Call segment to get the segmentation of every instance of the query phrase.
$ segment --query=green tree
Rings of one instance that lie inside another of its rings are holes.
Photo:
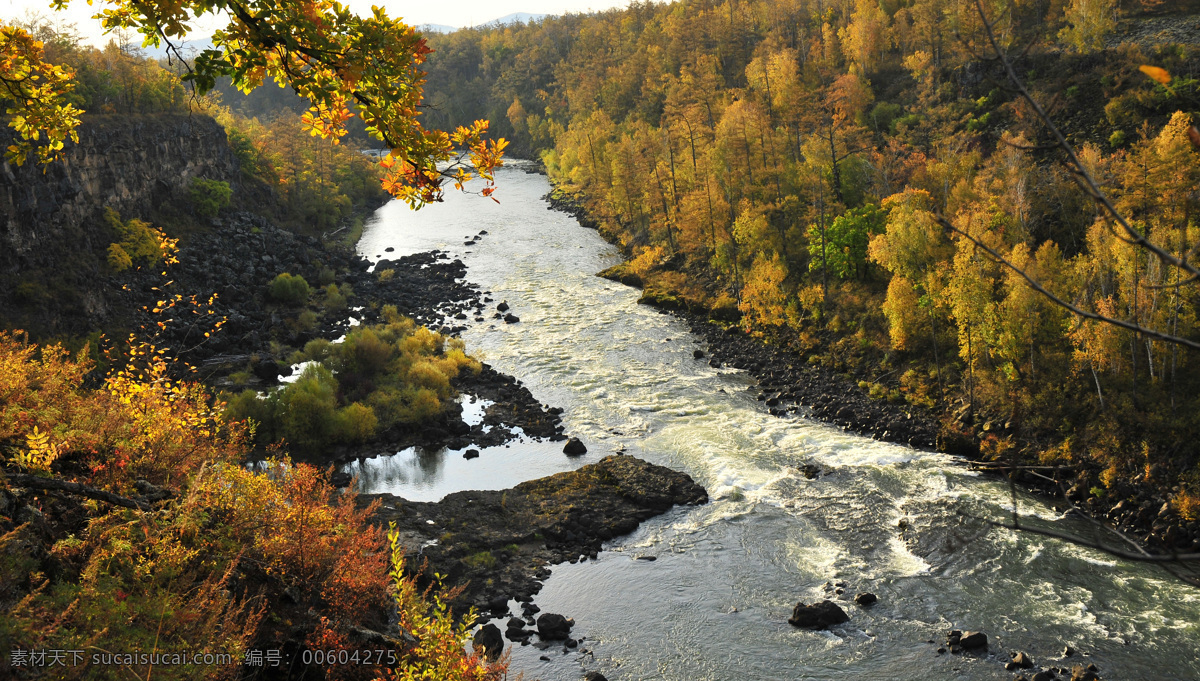
[[[810,261],[810,271],[819,271],[824,267],[841,279],[860,278],[865,274],[866,257],[871,238],[884,232],[887,214],[877,206],[869,204],[858,208],[851,209],[837,218],[823,231],[816,224],[809,227],[808,234]]]

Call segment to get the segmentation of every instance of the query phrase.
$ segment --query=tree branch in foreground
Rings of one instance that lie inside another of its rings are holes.
[[[99,489],[78,483],[66,481],[54,478],[47,478],[26,474],[9,473],[6,477],[9,483],[15,486],[38,489],[46,491],[61,491],[113,504],[122,507],[145,511],[153,510],[151,505],[143,501],[127,498]]]

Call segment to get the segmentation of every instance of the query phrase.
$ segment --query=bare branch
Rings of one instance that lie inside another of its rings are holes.
[[[1193,283],[1200,280],[1200,276],[1194,275],[1184,280],[1171,284],[1152,285],[1144,284],[1142,286],[1147,289],[1161,289],[1176,288]]]
[[[942,215],[938,214],[934,218],[944,229],[955,232],[967,239],[990,256],[1023,278],[1030,287],[1053,302],[1080,317],[1113,325],[1143,334],[1150,337],[1200,350],[1200,342],[1156,331],[1134,323],[1088,311],[1062,299],[1048,290],[1028,274],[978,239],[966,232],[956,227]]]
[[[991,526],[1036,534],[1066,541],[1077,545],[1095,549],[1114,556],[1133,561],[1160,563],[1172,563],[1200,561],[1200,553],[1185,553],[1151,554],[1143,552],[1133,552],[1115,548],[1068,533],[1046,528],[1034,527],[1027,525],[1019,525],[968,515],[967,517],[983,522]]]

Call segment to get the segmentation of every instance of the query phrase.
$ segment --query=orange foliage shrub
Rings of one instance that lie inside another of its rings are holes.
[[[267,574],[300,591],[306,598],[323,603],[330,613],[339,618],[353,619],[387,601],[387,558],[382,531],[366,522],[379,503],[357,510],[352,494],[340,495],[335,504],[327,500],[334,490],[320,470],[311,465],[295,464],[286,460],[268,462],[266,470],[258,473],[232,464],[211,467],[198,477],[193,489],[201,505],[220,514],[234,531],[234,535],[263,566]]]

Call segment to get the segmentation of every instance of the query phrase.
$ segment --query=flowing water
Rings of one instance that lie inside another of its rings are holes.
[[[697,342],[681,321],[636,303],[639,292],[593,275],[619,260],[614,248],[564,214],[546,209],[546,178],[509,167],[498,174],[500,203],[449,193],[445,202],[414,213],[397,201],[383,207],[368,226],[358,248],[370,258],[443,248],[468,264],[468,278],[510,305],[521,322],[509,325],[488,317],[462,334],[472,352],[524,382],[542,402],[563,407],[567,433],[583,438],[590,452],[569,460],[558,446],[525,442],[484,450],[480,458],[464,462],[459,452],[404,452],[368,461],[358,469],[371,489],[424,500],[468,488],[502,489],[523,480],[586,464],[618,450],[686,472],[709,490],[711,504],[678,509],[644,523],[635,534],[610,542],[597,560],[557,566],[534,601],[543,610],[573,617],[588,654],[515,646],[511,669],[530,679],[573,681],[594,668],[612,679],[1012,679],[1002,666],[1008,651],[1025,650],[1042,666],[1095,662],[1105,679],[1200,679],[1200,591],[1177,582],[1163,571],[1042,537],[988,527],[970,517],[1002,517],[1010,506],[1009,488],[997,480],[979,476],[951,457],[871,440],[801,417],[775,418],[746,390],[753,380],[739,371],[714,369],[691,355]],[[849,623],[825,632],[798,630],[785,623],[793,604],[835,597],[826,582],[845,582]],[[983,630],[991,636],[990,656],[937,655],[936,650],[950,628]],[[1041,502],[1022,496],[1022,509],[1066,530],[1083,529]],[[858,590],[876,593],[880,602],[867,610],[849,601]],[[827,473],[809,481],[798,468],[813,463]],[[462,243],[481,229],[489,233],[473,246]],[[1079,651],[1072,659],[1059,659],[1065,644]]]

